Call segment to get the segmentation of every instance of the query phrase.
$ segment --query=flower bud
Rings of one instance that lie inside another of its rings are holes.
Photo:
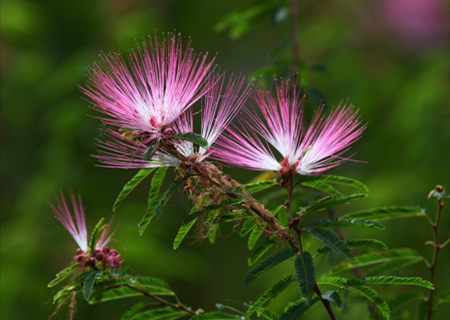
[[[103,261],[104,257],[104,254],[100,252],[95,255],[95,259],[98,261]]]
[[[85,252],[80,248],[79,247],[76,251],[76,254],[79,255]]]
[[[107,255],[108,253],[109,255],[110,249],[108,246],[104,246],[106,247],[103,247],[102,252]]]

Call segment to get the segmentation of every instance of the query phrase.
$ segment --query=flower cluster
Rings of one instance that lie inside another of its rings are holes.
[[[99,144],[101,148],[97,157],[104,167],[127,168],[141,168],[170,166],[186,168],[200,167],[207,158],[215,159],[227,164],[260,171],[275,171],[282,175],[289,173],[298,174],[318,174],[350,159],[343,156],[351,144],[360,137],[364,129],[353,107],[341,104],[325,119],[321,116],[323,107],[318,109],[307,131],[303,125],[304,98],[295,84],[291,95],[288,81],[275,80],[276,95],[266,89],[253,89],[253,98],[264,118],[260,118],[257,111],[247,109],[239,120],[241,126],[228,126],[245,103],[251,91],[249,85],[245,86],[243,77],[231,77],[226,84],[224,73],[217,72],[206,60],[207,55],[195,57],[189,43],[183,54],[180,36],[169,34],[168,39],[150,41],[149,45],[144,41],[142,47],[137,44],[137,52],[132,51],[129,55],[129,67],[117,52],[101,56],[101,62],[94,64],[89,75],[89,83],[83,91],[93,101],[95,109],[108,116],[102,117],[104,138]],[[202,104],[201,113],[201,135],[206,141],[204,146],[196,148],[191,140],[182,138],[194,131],[192,104],[199,100]],[[274,155],[275,150],[280,156]]]
[[[114,268],[121,264],[120,255],[116,249],[110,249],[107,245],[113,236],[114,232],[108,235],[113,219],[111,219],[110,223],[106,224],[95,244],[95,248],[94,253],[90,251],[85,219],[85,214],[80,195],[76,196],[73,191],[69,189],[69,193],[74,214],[74,219],[61,190],[59,198],[56,194],[57,206],[50,205],[54,212],[56,217],[69,232],[77,243],[79,247],[76,251],[76,254],[73,258],[74,262],[79,263],[81,267],[90,266],[95,268],[97,263],[101,262],[104,269],[108,267],[112,267]]]

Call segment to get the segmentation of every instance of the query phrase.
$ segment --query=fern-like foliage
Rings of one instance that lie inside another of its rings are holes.
[[[303,299],[299,300],[288,304],[288,305],[285,309],[283,314],[280,316],[279,320],[292,320],[297,319],[303,315],[308,309],[318,301],[321,300],[317,297],[311,300]]]
[[[384,226],[375,221],[362,219],[340,219],[336,218],[331,220],[328,219],[324,220],[316,220],[310,223],[310,227],[357,227],[372,228],[380,230],[384,230],[385,228]]]
[[[307,251],[305,251],[300,254],[296,256],[295,263],[294,263],[297,274],[297,280],[300,284],[300,289],[301,287],[302,292],[309,301],[314,293],[315,275],[315,269],[311,254]]]
[[[286,248],[269,257],[264,260],[245,277],[243,284],[244,287],[248,285],[257,277],[271,268],[285,260],[288,259],[296,254],[296,250],[293,248]]]
[[[378,293],[369,287],[363,286],[346,286],[347,279],[339,277],[334,277],[328,276],[330,277],[325,277],[316,282],[320,285],[327,285],[337,287],[341,290],[344,289],[354,293],[367,299],[374,304],[376,308],[380,311],[384,319],[389,320],[390,316],[390,310],[388,305],[378,294]]]
[[[368,210],[361,211],[347,214],[340,218],[347,219],[369,219],[378,221],[383,220],[399,218],[411,217],[418,216],[425,216],[425,212],[418,206],[392,206],[388,207],[384,207]]]
[[[344,177],[331,175],[302,175],[296,177],[296,180],[299,180],[300,183],[314,181],[314,182],[318,182],[336,184],[344,185],[354,187],[362,190],[369,193],[369,189],[362,183],[356,180]]]
[[[256,310],[259,317],[262,314],[267,306],[282,292],[293,282],[293,276],[289,276],[282,280],[277,283],[271,288],[264,293],[255,303],[251,305],[247,312],[245,316],[248,319]]]
[[[383,266],[393,263],[393,267],[399,267],[404,265],[403,262],[412,263],[421,261],[424,259],[416,251],[406,248],[401,249],[394,249],[383,252],[373,252],[358,256],[352,261],[343,263],[331,269],[330,274],[333,275],[357,267],[361,267],[381,263],[383,263]],[[373,273],[370,275],[374,275]]]
[[[388,249],[386,245],[382,242],[378,240],[374,239],[356,239],[354,240],[347,240],[343,241],[350,247],[367,246],[375,247],[384,250]],[[328,247],[324,247],[317,249],[318,254],[319,253],[325,253],[330,251],[332,250]]]
[[[421,286],[431,290],[434,290],[433,284],[428,281],[422,279],[418,277],[408,277],[386,276],[378,276],[374,277],[367,277],[348,280],[346,281],[345,286],[371,285],[410,285]]]
[[[369,195],[365,193],[358,193],[347,196],[338,197],[334,197],[328,196],[315,201],[309,204],[305,207],[301,208],[296,213],[300,215],[305,215],[310,213],[319,211],[336,205],[345,204],[352,201],[359,199],[364,198]]]
[[[347,260],[351,260],[354,256],[353,252],[352,252],[347,244],[343,241],[334,233],[332,231],[320,228],[315,228],[313,229],[306,226],[306,230],[312,235],[322,242],[325,245],[342,257],[343,259]]]

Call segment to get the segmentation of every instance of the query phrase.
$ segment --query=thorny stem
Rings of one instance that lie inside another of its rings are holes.
[[[434,282],[435,270],[437,261],[437,257],[441,247],[438,242],[438,226],[441,212],[443,207],[445,203],[445,197],[444,200],[438,199],[438,207],[437,211],[436,220],[434,223],[430,223],[434,233],[434,252],[433,256],[432,261],[429,267],[430,273],[430,281],[434,286]],[[430,320],[433,311],[432,300],[434,290],[430,290],[428,299],[426,300],[427,304],[427,320]]]

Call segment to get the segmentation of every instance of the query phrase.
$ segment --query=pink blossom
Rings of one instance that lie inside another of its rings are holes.
[[[97,257],[101,251],[107,255],[102,256],[102,259],[108,259],[110,258],[108,254],[110,250],[107,246],[111,239],[115,231],[108,235],[113,219],[108,223],[97,241],[95,248],[95,252],[89,252],[89,241],[86,229],[85,214],[80,195],[75,196],[73,190],[69,189],[69,193],[72,204],[74,215],[73,217],[64,197],[64,194],[60,190],[60,198],[55,194],[57,202],[57,206],[50,205],[56,216],[56,217],[69,232],[77,243],[79,247],[76,251],[77,256],[74,256],[74,261],[79,262],[84,262],[88,259],[94,259],[94,261],[101,261]],[[117,256],[114,261],[118,260],[117,251],[114,256]]]
[[[89,80],[85,88],[80,89],[94,102],[94,109],[108,116],[100,118],[107,127],[105,133],[114,137],[118,134],[127,134],[135,139],[145,143],[161,139],[172,132],[170,128],[174,121],[208,91],[212,84],[208,79],[213,61],[206,63],[207,55],[196,55],[190,47],[190,40],[183,54],[181,36],[177,37],[169,32],[168,39],[160,41],[156,35],[153,43],[150,37],[149,44],[144,40],[141,46],[136,44],[136,51],[128,52],[129,64],[128,67],[121,55],[115,51],[108,55],[101,53],[99,62],[94,64],[89,70],[88,76]]]
[[[202,97],[201,122],[201,135],[208,143],[207,147],[195,148],[192,142],[178,139],[167,139],[162,147],[148,160],[144,159],[145,152],[150,149],[148,144],[135,141],[121,134],[106,128],[109,132],[105,135],[109,138],[100,144],[103,148],[97,156],[105,167],[134,168],[177,166],[184,164],[188,166],[200,163],[210,156],[212,152],[211,147],[236,115],[248,98],[250,91],[250,85],[244,88],[245,78],[241,76],[239,77],[231,76],[227,84],[225,85],[225,74],[216,73],[208,79],[210,91]],[[183,134],[193,132],[194,117],[192,109],[189,109],[178,118],[172,127],[175,133]]]
[[[246,117],[240,120],[241,128],[235,127],[229,129],[227,135],[222,135],[218,140],[214,149],[214,158],[223,162],[252,170],[267,171],[276,171],[282,174],[291,171],[297,174],[316,174],[338,165],[344,161],[350,159],[341,157],[360,136],[366,126],[359,127],[360,123],[357,112],[353,112],[353,107],[340,104],[326,119],[321,118],[322,108],[317,111],[306,133],[302,125],[304,102],[304,96],[300,97],[300,89],[294,89],[291,100],[288,82],[282,81],[276,81],[276,97],[268,90],[256,90],[253,97],[260,109],[264,120],[260,119],[255,110],[246,112]],[[271,146],[281,155],[280,160],[274,155]]]

